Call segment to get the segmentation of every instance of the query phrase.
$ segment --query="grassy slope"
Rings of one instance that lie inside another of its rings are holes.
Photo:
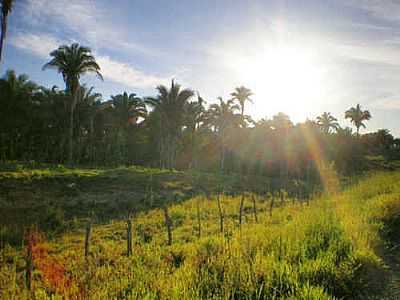
[[[14,164],[9,163],[0,167],[0,222],[0,246],[2,239],[19,244],[23,229],[28,224],[37,223],[42,230],[58,232],[80,226],[80,220],[92,215],[96,216],[96,221],[103,223],[110,220],[124,218],[130,212],[136,212],[158,207],[167,201],[183,201],[195,194],[206,192],[212,193],[220,186],[224,186],[225,191],[232,192],[238,189],[238,179],[233,176],[221,176],[205,173],[172,171],[134,167],[106,168],[102,169],[82,168],[69,169],[62,166]],[[265,178],[255,177],[250,180],[254,186],[264,188]],[[247,187],[252,188],[248,183]]]
[[[82,257],[84,232],[80,230],[65,235],[54,241],[40,243],[34,287],[36,297],[45,299],[50,293],[95,299],[156,298],[168,299],[211,298],[269,299],[280,298],[305,299],[359,298],[363,299],[381,289],[387,273],[384,267],[385,242],[390,241],[395,243],[396,229],[399,229],[400,201],[400,173],[377,173],[342,193],[315,199],[308,205],[288,201],[285,206],[274,208],[272,217],[269,216],[270,199],[257,198],[258,224],[254,219],[251,196],[245,198],[244,223],[239,229],[238,214],[240,198],[223,197],[222,202],[225,218],[225,235],[219,233],[218,207],[215,198],[196,197],[171,206],[169,210],[173,223],[173,246],[166,245],[166,234],[162,212],[158,209],[143,211],[134,217],[134,256],[126,258],[126,226],[123,221],[94,226],[92,240],[91,255],[87,261]],[[11,248],[7,248],[0,254],[0,289],[3,298],[26,298],[28,293],[23,287],[23,254]],[[112,189],[104,184],[111,179],[106,170],[98,179],[107,178],[103,184],[87,185],[88,189],[98,190],[98,196],[109,189],[115,192],[120,188],[121,180],[128,180],[126,176],[117,176]],[[198,230],[197,217],[198,207],[201,219],[202,237],[197,237]],[[181,180],[169,184],[174,187],[185,185]],[[112,170],[111,175],[120,172],[131,172],[131,170]],[[47,268],[49,261],[57,267]],[[57,180],[52,188],[59,189]]]

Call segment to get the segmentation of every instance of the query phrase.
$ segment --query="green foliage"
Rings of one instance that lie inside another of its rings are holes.
[[[173,82],[170,87],[158,86],[156,97],[139,97],[134,93],[123,92],[103,101],[100,94],[95,92],[92,87],[78,84],[81,75],[87,72],[99,73],[98,67],[88,48],[74,44],[70,46],[62,46],[52,53],[52,59],[48,66],[56,68],[62,73],[66,82],[66,90],[60,90],[56,87],[47,88],[30,81],[27,75],[18,75],[13,71],[7,71],[4,77],[0,79],[0,99],[2,106],[0,113],[0,161],[10,160],[48,162],[55,164],[66,163],[72,156],[74,164],[88,166],[104,166],[135,165],[209,171],[221,171],[228,173],[256,174],[279,178],[284,181],[288,178],[295,180],[310,180],[318,184],[318,170],[309,166],[318,164],[322,160],[335,163],[337,171],[343,175],[362,171],[372,166],[364,155],[383,156],[387,162],[400,157],[399,142],[385,129],[358,137],[348,128],[341,129],[334,116],[327,112],[318,117],[315,121],[294,124],[285,113],[279,113],[270,119],[262,119],[256,122],[248,115],[244,115],[244,105],[251,102],[252,91],[242,86],[231,93],[232,99],[208,105],[200,96],[193,100],[194,92]],[[358,106],[346,115],[359,126],[363,126],[368,114]],[[71,65],[63,64],[64,56],[72,56],[78,63]],[[80,60],[90,59],[87,64]]]
[[[117,221],[102,225],[95,225],[92,229],[91,253],[86,262],[83,257],[84,226],[47,243],[50,255],[66,268],[64,275],[71,279],[64,288],[56,287],[46,280],[37,268],[33,284],[35,296],[45,299],[56,297],[84,297],[88,299],[110,298],[121,299],[349,299],[366,299],[384,288],[384,267],[378,255],[383,242],[379,233],[389,234],[398,228],[400,173],[380,173],[366,178],[339,194],[313,199],[309,205],[288,199],[281,205],[274,208],[273,215],[269,216],[269,198],[256,197],[256,206],[258,210],[258,223],[255,223],[252,213],[253,204],[252,195],[246,195],[243,205],[243,224],[239,229],[237,217],[241,196],[220,196],[225,218],[224,234],[219,233],[218,206],[215,197],[207,198],[199,196],[169,206],[169,214],[172,221],[173,245],[167,245],[162,209],[154,209],[137,213],[133,218],[133,252],[130,257],[126,257],[126,221]],[[3,297],[28,298],[21,282],[23,273],[21,251],[5,246],[0,255],[0,289]],[[202,237],[197,237],[197,208],[201,211]],[[6,278],[5,273],[13,275]]]

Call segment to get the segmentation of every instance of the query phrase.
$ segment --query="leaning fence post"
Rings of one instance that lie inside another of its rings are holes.
[[[243,192],[241,198],[240,202],[239,215],[239,226],[241,229],[242,221],[243,210],[244,202],[244,194]]]
[[[87,223],[86,227],[85,238],[85,250],[84,255],[86,260],[89,254],[90,246],[91,228],[91,221],[90,219]]]
[[[224,219],[221,203],[220,197],[220,193],[218,191],[217,198],[218,209],[220,220],[220,232],[223,233],[224,231]]]
[[[168,212],[168,208],[167,205],[163,205],[164,216],[165,218],[165,223],[167,231],[168,241],[168,245],[171,245],[172,243],[172,223]]]
[[[252,197],[253,205],[253,211],[255,222],[258,223],[257,209],[256,206],[256,199],[253,193]]]
[[[269,213],[270,217],[272,217],[272,213],[275,199],[275,195],[273,191],[271,194],[271,199]]]
[[[132,255],[132,221],[130,217],[128,217],[127,222],[127,256],[130,257],[128,256]]]
[[[200,205],[199,200],[200,202],[200,197],[197,201],[197,214],[198,230],[198,238],[202,237],[201,236],[201,220]]]

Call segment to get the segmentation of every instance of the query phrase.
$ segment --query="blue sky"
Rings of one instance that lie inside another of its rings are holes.
[[[41,67],[49,60],[48,53],[62,43],[78,42],[92,48],[101,67],[105,80],[101,82],[88,75],[81,80],[93,86],[107,98],[111,95],[126,91],[145,96],[154,94],[157,84],[168,84],[172,77],[185,86],[198,91],[210,104],[219,96],[227,98],[234,87],[244,84],[252,89],[254,103],[246,110],[256,118],[269,117],[280,111],[288,113],[295,122],[311,119],[327,110],[337,117],[343,126],[351,125],[343,119],[344,110],[359,103],[371,112],[374,118],[368,123],[368,130],[387,128],[400,137],[400,2],[395,0],[313,0],[239,1],[229,0],[199,1],[67,0],[18,0],[9,19],[9,29],[6,45],[4,64],[0,66],[1,74],[10,67],[20,73],[26,73],[34,80],[45,86],[64,86],[60,76],[54,71],[42,71]]]

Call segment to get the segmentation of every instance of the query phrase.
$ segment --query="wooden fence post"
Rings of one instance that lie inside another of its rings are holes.
[[[270,204],[269,213],[270,217],[272,217],[272,213],[275,199],[275,195],[273,191],[271,194],[271,200]]]
[[[89,220],[86,227],[85,238],[85,249],[84,256],[85,254],[85,259],[87,259],[89,254],[90,249],[90,245],[91,229],[91,220]]]
[[[128,217],[127,222],[127,255],[128,257],[132,255],[132,221],[130,217]]]
[[[200,202],[200,197],[197,201],[197,213],[198,229],[198,238],[202,237],[201,236],[201,220],[200,205],[199,200]]]
[[[223,233],[224,231],[224,218],[222,208],[220,197],[220,193],[218,191],[217,197],[217,201],[219,214],[220,220],[220,232]]]
[[[257,209],[256,206],[256,199],[253,193],[252,197],[253,205],[253,210],[255,222],[258,223]]]
[[[243,210],[244,202],[244,194],[243,192],[241,198],[240,202],[239,215],[239,226],[241,229],[242,221]]]
[[[168,245],[171,245],[172,243],[172,223],[168,212],[168,208],[167,205],[163,205],[163,208],[165,220],[165,225],[166,225],[168,241],[167,240]]]

